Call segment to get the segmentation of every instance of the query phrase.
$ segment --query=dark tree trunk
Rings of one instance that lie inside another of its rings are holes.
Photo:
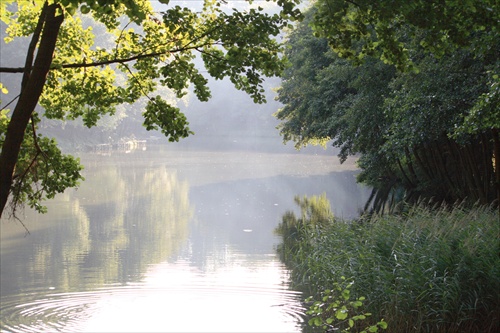
[[[40,97],[51,65],[56,42],[61,25],[64,19],[63,14],[55,16],[59,5],[53,4],[46,7],[46,13],[40,17],[44,23],[40,44],[32,70],[23,87],[17,104],[13,112],[11,120],[8,126],[4,142],[0,156],[0,217],[3,212],[9,197],[14,177],[15,168],[27,126]]]

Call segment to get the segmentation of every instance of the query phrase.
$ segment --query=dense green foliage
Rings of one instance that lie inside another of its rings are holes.
[[[296,0],[278,0],[276,13],[266,12],[262,7],[249,5],[245,10],[224,7],[225,1],[205,0],[199,9],[170,5],[161,12],[156,12],[148,0],[99,1],[89,0],[47,1],[1,1],[1,21],[6,25],[6,43],[27,37],[31,38],[31,43],[20,56],[26,58],[24,67],[0,68],[0,72],[17,73],[22,77],[20,94],[11,101],[17,101],[12,112],[2,111],[0,121],[0,216],[10,196],[13,209],[23,202],[42,211],[41,200],[51,197],[68,187],[76,186],[81,179],[79,161],[67,155],[62,163],[52,163],[53,158],[61,160],[61,154],[54,142],[48,147],[37,130],[41,118],[69,121],[80,119],[88,127],[95,126],[102,117],[115,114],[117,107],[134,103],[140,99],[145,99],[143,113],[145,127],[149,130],[159,130],[173,142],[192,134],[187,119],[175,104],[175,98],[183,97],[191,86],[199,100],[206,102],[211,96],[206,75],[219,79],[228,78],[236,88],[249,94],[256,103],[265,103],[263,84],[264,77],[279,75],[286,65],[282,58],[283,46],[275,38],[289,22],[301,17],[301,13],[295,8]],[[3,81],[2,94],[15,89]],[[36,105],[42,106],[43,111],[35,110]],[[202,62],[204,66],[197,66],[195,62]],[[169,0],[159,1],[166,5]]]
[[[450,203],[466,200],[473,203],[491,204],[497,197],[493,158],[497,129],[500,125],[497,119],[499,104],[495,102],[498,76],[500,37],[494,29],[490,32],[480,31],[474,35],[477,39],[462,47],[455,46],[452,52],[431,53],[416,36],[427,35],[422,29],[418,33],[400,22],[398,32],[406,36],[405,45],[410,49],[409,60],[419,71],[398,71],[398,61],[381,61],[376,53],[364,53],[365,40],[350,45],[363,54],[362,61],[356,61],[335,47],[330,47],[329,35],[325,32],[325,38],[316,37],[313,32],[318,29],[318,16],[327,15],[321,12],[322,4],[331,3],[320,1],[307,12],[306,17],[289,36],[287,55],[291,64],[284,73],[278,99],[285,105],[275,115],[281,120],[280,129],[285,141],[292,140],[298,147],[309,144],[332,142],[333,146],[340,148],[340,157],[342,161],[350,155],[361,153],[359,164],[363,171],[358,179],[375,188],[373,202],[376,209],[383,209],[384,203],[404,199],[413,203],[422,198]],[[477,50],[486,39],[488,43]]]
[[[500,26],[500,11],[498,0],[446,0],[438,1],[417,0],[413,1],[399,0],[381,0],[377,1],[363,0],[352,1],[346,0],[316,0],[315,4],[316,10],[313,25],[316,35],[326,37],[334,50],[343,57],[360,62],[367,56],[374,56],[395,65],[402,70],[413,68],[414,52],[416,44],[427,52],[440,56],[450,53],[459,48],[470,48],[478,55],[493,46],[487,44],[489,38],[498,35]],[[478,38],[478,31],[485,35]]]
[[[497,332],[500,328],[498,317],[500,310],[500,269],[499,244],[500,227],[497,213],[487,208],[466,209],[462,207],[432,210],[420,207],[413,207],[400,216],[374,216],[358,221],[346,221],[334,218],[330,213],[328,220],[323,213],[329,204],[324,197],[296,198],[302,205],[302,216],[298,218],[292,213],[285,214],[276,232],[284,238],[278,250],[282,260],[292,269],[292,282],[316,299],[322,299],[324,292],[340,284],[345,285],[343,277],[352,282],[349,295],[352,300],[365,296],[363,310],[373,315],[363,320],[362,325],[375,324],[382,318],[388,323],[388,332]]]

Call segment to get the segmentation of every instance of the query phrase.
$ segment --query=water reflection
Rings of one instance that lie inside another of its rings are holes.
[[[50,215],[37,215],[29,211],[25,223],[29,228],[35,227],[31,235],[6,248],[2,245],[2,266],[8,266],[9,270],[2,269],[2,294],[20,292],[31,288],[33,283],[40,283],[39,287],[47,287],[56,286],[59,291],[85,290],[107,283],[122,283],[136,279],[150,264],[160,262],[174,253],[188,236],[188,222],[192,215],[192,210],[189,204],[188,183],[179,181],[174,173],[168,171],[163,167],[147,170],[132,169],[128,170],[111,165],[87,165],[87,166],[85,186],[76,191],[69,191],[59,200],[50,203]],[[14,222],[10,221],[2,224],[3,229],[15,227]],[[38,225],[43,225],[44,229],[36,230]],[[6,254],[10,251],[15,251],[10,257]]]
[[[300,331],[301,310],[298,293],[289,290],[288,273],[274,253],[279,240],[273,232],[285,211],[295,209],[294,196],[327,193],[335,214],[355,215],[368,196],[368,191],[354,183],[355,169],[338,165],[334,156],[306,156],[291,154],[236,153],[188,151],[170,151],[160,147],[153,151],[143,151],[124,156],[116,155],[104,156],[82,155],[86,179],[79,190],[67,192],[48,204],[49,215],[37,215],[27,211],[24,221],[32,233],[26,238],[20,225],[2,220],[0,285],[1,297],[0,329],[16,332],[47,331]]]

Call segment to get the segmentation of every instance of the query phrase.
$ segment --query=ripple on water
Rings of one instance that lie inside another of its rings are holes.
[[[299,331],[302,320],[303,310],[298,300],[301,294],[281,288],[264,288],[258,285],[230,286],[216,286],[208,284],[165,287],[150,287],[139,284],[122,286],[114,285],[91,291],[63,293],[51,293],[39,299],[40,294],[33,295],[33,299],[19,303],[20,298],[27,300],[26,296],[14,296],[2,297],[0,327],[3,332],[75,332],[98,331],[102,332],[117,331],[123,332],[150,331],[259,331],[290,332]]]

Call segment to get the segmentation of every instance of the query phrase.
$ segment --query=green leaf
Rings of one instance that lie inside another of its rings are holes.
[[[147,130],[159,130],[172,142],[177,141],[181,138],[184,138],[194,133],[189,130],[187,119],[184,114],[177,108],[170,105],[159,96],[149,101],[146,107],[146,111],[143,113],[144,119],[144,125]]]
[[[381,328],[385,330],[385,328],[386,330],[388,326],[387,322],[386,322],[382,319],[381,321],[377,323]]]
[[[344,289],[342,292],[342,296],[344,299],[345,300],[349,300],[350,296],[350,290],[348,289]]]
[[[337,310],[335,314],[335,318],[340,319],[338,320],[343,320],[347,318],[348,316],[348,312],[346,308],[344,307],[341,309]]]
[[[91,10],[91,8],[90,7],[86,5],[82,5],[80,8],[80,12],[83,14],[88,14]]]
[[[315,317],[313,318],[308,321],[309,326],[314,326],[318,327],[322,325],[322,321],[319,317]]]
[[[355,308],[357,308],[363,306],[363,303],[360,301],[355,301],[350,304]]]

